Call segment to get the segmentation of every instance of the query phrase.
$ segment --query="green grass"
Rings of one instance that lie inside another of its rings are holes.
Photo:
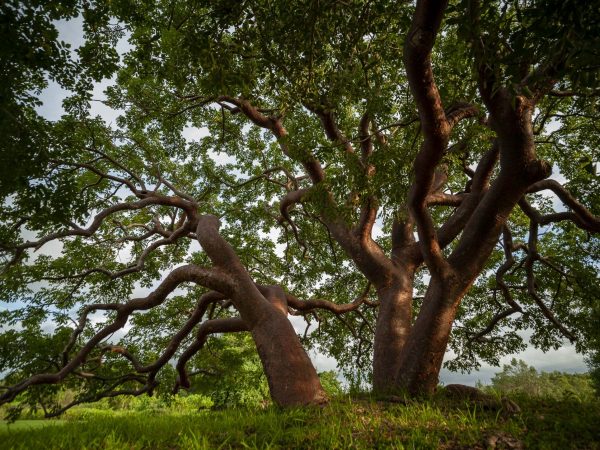
[[[40,428],[65,424],[67,422],[64,420],[58,420],[20,420],[14,423],[10,424],[6,421],[0,419],[0,433],[5,432],[10,432],[20,430],[28,430]]]
[[[369,399],[339,398],[324,408],[245,410],[208,411],[190,414],[135,412],[115,412],[81,410],[59,426],[28,428],[18,423],[0,432],[0,448],[24,449],[138,449],[289,448],[334,449],[357,448],[384,448],[433,449],[486,448],[494,438],[498,448],[512,448],[519,443],[525,448],[588,449],[600,449],[600,402],[588,403],[521,398],[517,400],[523,410],[521,414],[508,418],[497,412],[483,411],[476,408],[439,399],[425,402],[411,402],[406,405],[373,401]]]

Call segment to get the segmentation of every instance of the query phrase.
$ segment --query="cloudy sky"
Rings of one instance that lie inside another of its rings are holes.
[[[582,355],[577,354],[573,346],[566,345],[560,349],[544,353],[531,347],[523,352],[503,359],[501,364],[508,364],[512,357],[525,360],[528,364],[540,370],[549,371],[557,370],[568,372],[586,372],[586,366]],[[57,120],[62,114],[62,101],[66,94],[57,84],[50,83],[49,87],[42,94],[43,105],[39,109],[40,113],[50,120]],[[498,368],[485,365],[478,371],[467,374],[453,373],[442,369],[441,380],[444,384],[459,383],[474,385],[477,381],[488,382]],[[61,39],[72,44],[73,49],[82,43],[81,23],[78,19],[67,22],[60,22],[58,26]],[[106,107],[100,102],[94,102],[91,113],[101,115],[107,123],[114,123],[118,113]],[[321,354],[313,354],[311,356],[319,371],[336,369],[336,361]],[[106,81],[97,85],[94,90],[94,99],[103,99],[103,91],[112,82]],[[185,136],[189,140],[197,139],[203,135],[202,130],[188,129]],[[122,53],[126,52],[128,48],[127,39],[123,38],[117,48]],[[303,331],[304,325],[301,318],[294,318],[294,325],[298,331]],[[44,249],[50,253],[60,251],[58,247]]]

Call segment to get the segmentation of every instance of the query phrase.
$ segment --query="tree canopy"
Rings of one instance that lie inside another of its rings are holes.
[[[7,2],[1,7],[2,113],[0,237],[1,285],[0,373],[5,373],[0,402],[12,401],[21,392],[33,399],[53,393],[59,381],[81,393],[74,402],[153,391],[159,383],[189,388],[191,373],[202,373],[202,348],[211,334],[251,331],[275,401],[281,405],[324,402],[325,396],[304,348],[315,348],[336,358],[344,375],[358,383],[372,382],[375,390],[420,393],[433,391],[447,347],[455,353],[445,364],[451,369],[469,370],[525,348],[524,332],[529,329],[531,344],[545,351],[571,341],[579,352],[593,352],[598,343],[600,202],[598,196],[599,3],[570,0],[409,2],[335,0],[159,1]],[[60,120],[48,121],[35,111],[49,79],[69,91]],[[59,38],[56,20],[82,19],[85,44],[72,52]],[[90,113],[93,82],[112,79],[102,103],[120,114],[114,124]],[[298,337],[287,316],[303,316],[307,329]],[[130,48],[120,56],[115,45],[126,37]]]

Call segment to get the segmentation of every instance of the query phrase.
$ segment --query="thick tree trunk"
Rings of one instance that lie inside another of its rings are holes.
[[[439,374],[455,316],[456,310],[465,291],[458,286],[456,280],[450,279],[442,280],[432,278],[423,301],[423,305],[400,357],[400,367],[396,375],[397,389],[406,391],[413,395],[427,395],[434,393],[439,381]]]
[[[252,335],[268,381],[272,400],[282,407],[298,405],[319,404],[327,402],[327,397],[322,388],[316,371],[300,342],[299,338],[287,317],[287,303],[285,293],[279,286],[257,286],[231,246],[219,234],[220,221],[216,216],[206,215],[198,219],[197,233],[199,242],[214,264],[232,279],[231,285],[221,292],[230,299],[240,315],[241,320],[246,324]]]
[[[392,391],[396,389],[395,381],[400,367],[400,355],[411,329],[414,268],[405,268],[393,281],[390,285],[378,289],[377,294],[380,303],[375,332],[374,341],[373,370],[373,389],[378,392],[383,393]]]
[[[321,404],[327,402],[327,396],[322,388],[316,371],[311,361],[303,347],[293,327],[287,317],[271,306],[271,313],[257,323],[251,330],[268,382],[272,399],[277,405],[285,407],[313,404]]]
[[[549,175],[545,163],[535,160],[521,168],[517,168],[509,175],[503,170],[469,221],[455,250],[448,259],[451,268],[449,272],[439,276],[432,277],[420,311],[402,353],[397,379],[397,388],[405,390],[414,395],[433,393],[437,387],[440,369],[444,357],[456,311],[463,297],[482,270],[498,240],[503,225],[515,205],[525,192],[526,186]]]

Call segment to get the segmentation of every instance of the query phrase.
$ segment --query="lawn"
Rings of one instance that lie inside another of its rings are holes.
[[[151,412],[115,412],[87,409],[73,415],[65,421],[42,422],[31,427],[30,421],[18,422],[0,433],[0,447],[20,449],[192,449],[225,448],[313,448],[317,449],[376,448],[458,449],[463,448],[513,448],[600,449],[600,402],[554,401],[539,399],[517,399],[523,409],[520,414],[507,417],[500,412],[486,411],[460,403],[438,400],[403,404],[344,397],[323,408],[246,410],[209,411],[186,414]],[[49,423],[56,426],[40,426]]]
[[[52,426],[62,425],[67,422],[64,420],[58,420],[18,420],[17,422],[10,424],[6,421],[0,419],[0,433],[7,432],[13,432],[19,430],[29,430],[47,427]]]

